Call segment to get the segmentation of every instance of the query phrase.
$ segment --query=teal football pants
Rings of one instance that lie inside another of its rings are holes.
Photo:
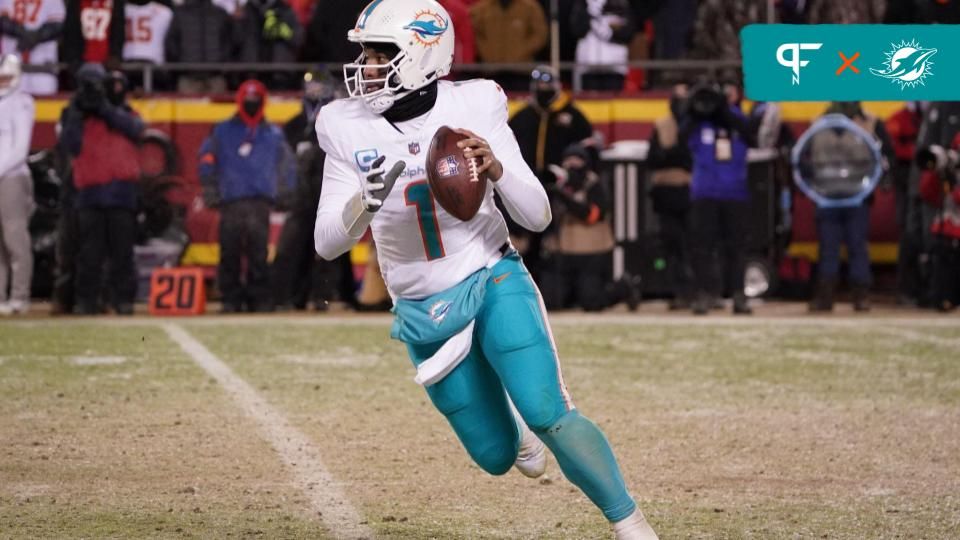
[[[472,459],[489,474],[500,475],[506,473],[517,459],[521,434],[508,402],[508,395],[531,430],[550,448],[566,477],[586,494],[611,522],[629,517],[636,507],[626,488],[620,471],[607,439],[595,424],[575,410],[564,385],[552,339],[536,288],[517,255],[509,255],[494,266],[486,288],[484,303],[476,319],[473,348],[465,360],[438,383],[425,389],[437,409],[444,414]],[[407,346],[415,366],[436,353],[442,343]]]

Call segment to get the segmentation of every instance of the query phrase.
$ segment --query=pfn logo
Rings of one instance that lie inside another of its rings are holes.
[[[800,81],[800,69],[808,65],[809,61],[800,59],[801,54],[800,51],[805,50],[817,50],[821,48],[822,43],[785,43],[778,48],[776,54],[778,63],[785,67],[791,68],[793,72],[792,85],[799,85]],[[785,56],[789,51],[790,57]]]

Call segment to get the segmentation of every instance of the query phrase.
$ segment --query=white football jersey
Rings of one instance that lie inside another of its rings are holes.
[[[326,153],[322,194],[319,205],[316,235],[318,246],[326,242],[338,245],[347,238],[342,219],[343,206],[360,190],[372,162],[381,156],[387,156],[383,166],[387,171],[398,161],[405,161],[406,168],[370,224],[384,281],[393,297],[422,298],[454,286],[474,272],[499,260],[502,247],[509,243],[507,227],[493,200],[494,185],[488,182],[486,195],[477,215],[465,223],[446,212],[432,197],[427,180],[426,155],[434,133],[442,126],[469,129],[487,141],[504,168],[504,177],[496,184],[499,191],[507,182],[525,190],[533,220],[545,227],[550,218],[546,195],[538,180],[524,161],[513,133],[507,123],[507,98],[498,85],[488,79],[459,83],[439,81],[437,100],[432,110],[420,118],[394,126],[381,116],[369,111],[359,98],[337,100],[324,107],[318,116],[316,129],[320,146]],[[515,205],[508,205],[511,215],[516,219]]]
[[[63,0],[0,0],[0,15],[6,15],[29,30],[34,30],[49,22],[63,22],[65,15],[65,6]],[[57,79],[53,74],[39,73],[23,73],[20,89],[25,92],[36,95],[44,95],[56,93],[58,89]],[[54,39],[40,44],[22,54],[23,64],[45,64],[58,62],[58,41]],[[7,54],[17,53],[17,40],[4,35],[0,41],[0,53]]]
[[[127,3],[125,7],[126,31],[126,40],[123,51],[123,60],[147,60],[155,64],[161,64],[165,62],[164,49],[164,40],[170,25],[173,15],[172,9],[164,5],[156,2],[151,2],[141,5]]]
[[[0,98],[0,183],[6,175],[19,174],[29,174],[27,163],[30,142],[35,120],[35,110],[34,99],[28,94],[17,90],[12,93]]]

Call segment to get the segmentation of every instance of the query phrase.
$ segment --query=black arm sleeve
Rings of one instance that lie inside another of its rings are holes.
[[[113,8],[109,32],[109,57],[118,60],[122,59],[122,55],[126,37],[125,34],[126,30],[125,17],[125,0],[113,0]]]
[[[71,157],[79,155],[82,149],[82,137],[84,117],[82,113],[74,106],[71,105],[64,109],[61,115],[60,122],[61,129],[59,136],[59,144],[66,154]]]
[[[571,37],[578,40],[587,35],[590,29],[590,22],[591,18],[587,11],[586,0],[575,0],[572,9],[571,7],[569,26]]]
[[[111,129],[115,129],[134,142],[138,142],[145,128],[144,122],[135,114],[120,107],[104,104],[100,110],[99,114]]]
[[[167,62],[174,63],[179,62],[182,56],[181,49],[180,31],[181,25],[181,18],[175,9],[167,34],[164,39],[164,51]]]
[[[73,69],[80,65],[83,55],[85,47],[81,27],[79,2],[66,2],[66,12],[63,25],[63,39],[60,45],[60,58],[65,62]]]
[[[21,25],[6,15],[2,15],[0,18],[0,34],[10,36],[16,39],[22,38],[25,32],[25,28]]]
[[[63,31],[64,26],[62,22],[50,22],[44,24],[35,31],[37,35],[37,42],[40,43],[57,39]]]

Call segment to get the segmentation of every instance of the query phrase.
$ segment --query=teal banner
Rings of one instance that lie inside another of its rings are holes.
[[[752,24],[741,29],[741,42],[746,94],[749,99],[761,101],[811,101],[960,100],[960,25],[780,25]]]

